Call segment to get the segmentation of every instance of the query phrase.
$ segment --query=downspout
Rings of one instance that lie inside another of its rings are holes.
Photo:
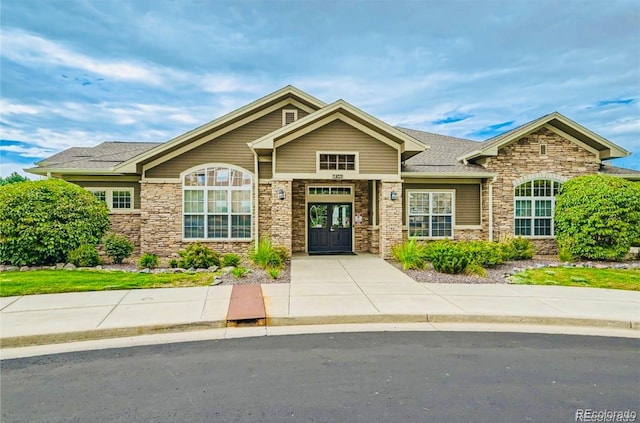
[[[250,148],[254,155],[254,167],[255,171],[254,186],[254,200],[255,208],[254,231],[254,249],[257,251],[259,240],[258,241],[259,231],[259,175],[259,164],[258,155],[256,151],[250,146]]]
[[[488,188],[488,201],[489,199],[488,209],[489,239],[491,243],[493,240],[493,184],[497,181],[497,176],[494,176],[489,183]]]

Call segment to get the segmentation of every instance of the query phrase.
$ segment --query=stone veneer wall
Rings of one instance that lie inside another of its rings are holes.
[[[141,225],[140,210],[133,210],[135,211],[124,213],[113,213],[109,215],[110,230],[120,235],[126,236],[134,245],[134,250],[132,254],[135,257],[140,255],[140,243]]]
[[[259,229],[259,238],[262,239],[271,237],[272,219],[271,213],[272,203],[272,186],[271,182],[260,182],[258,187],[259,193],[258,215]]]
[[[182,241],[182,185],[178,183],[155,183],[141,182],[140,238],[140,247],[141,253],[154,253],[163,258],[178,257],[178,252],[194,242],[188,241]],[[232,252],[246,257],[250,251],[252,245],[251,241],[200,241],[201,243],[222,254]]]
[[[399,244],[403,241],[402,224],[402,182],[394,182],[382,181],[379,185],[379,193],[378,197],[379,205],[379,253],[382,258],[387,259],[392,257],[392,246]],[[390,200],[390,193],[393,191],[397,192],[397,196],[396,200]]]
[[[292,180],[272,180],[272,191],[271,214],[272,221],[271,226],[271,240],[274,245],[283,247],[290,256],[292,252],[292,226],[293,222],[292,215]],[[278,199],[278,192],[280,189],[284,190],[285,198],[282,200]]]
[[[514,235],[514,181],[534,175],[538,178],[555,176],[562,179],[567,179],[581,175],[598,173],[599,167],[596,156],[588,151],[545,128],[541,129],[501,149],[498,156],[488,158],[483,166],[488,170],[499,175],[493,187],[494,240]],[[534,239],[539,254],[555,254],[557,250],[555,239]],[[483,226],[488,234],[488,198],[485,203],[485,189],[489,188],[483,184],[483,206],[487,211],[483,211]],[[547,155],[539,155],[539,143],[547,143]]]
[[[379,254],[380,249],[379,248],[379,227],[370,226],[368,227],[369,245],[369,252],[375,254]]]

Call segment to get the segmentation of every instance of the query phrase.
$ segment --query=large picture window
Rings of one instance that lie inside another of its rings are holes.
[[[408,234],[410,238],[439,238],[452,237],[454,222],[453,218],[454,208],[454,191],[407,191],[407,212]]]
[[[542,179],[524,182],[515,188],[515,230],[514,232],[516,236],[554,236],[554,221],[555,199],[561,184],[557,181]]]
[[[251,239],[252,229],[252,175],[246,172],[228,167],[207,167],[186,174],[183,178],[183,233],[185,239]]]

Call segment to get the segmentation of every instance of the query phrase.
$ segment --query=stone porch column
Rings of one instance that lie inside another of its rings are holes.
[[[379,254],[384,259],[388,259],[392,257],[392,246],[402,243],[402,182],[396,181],[381,181],[379,195]],[[391,196],[392,191],[396,193],[396,199],[392,201]]]
[[[292,214],[292,180],[272,180],[271,201],[271,217],[272,221],[271,228],[271,240],[274,245],[280,246],[285,248],[290,256],[292,252],[292,229],[293,225]],[[284,194],[284,198],[280,200],[281,194]]]

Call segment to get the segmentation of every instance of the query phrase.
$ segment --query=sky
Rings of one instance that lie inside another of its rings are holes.
[[[5,176],[72,146],[93,146],[105,141],[165,141],[290,84],[328,103],[340,98],[390,124],[474,140],[484,140],[556,110],[635,154],[610,163],[640,170],[640,3],[636,0],[427,1],[286,0],[257,1],[235,0],[1,0],[0,7],[0,175]]]

